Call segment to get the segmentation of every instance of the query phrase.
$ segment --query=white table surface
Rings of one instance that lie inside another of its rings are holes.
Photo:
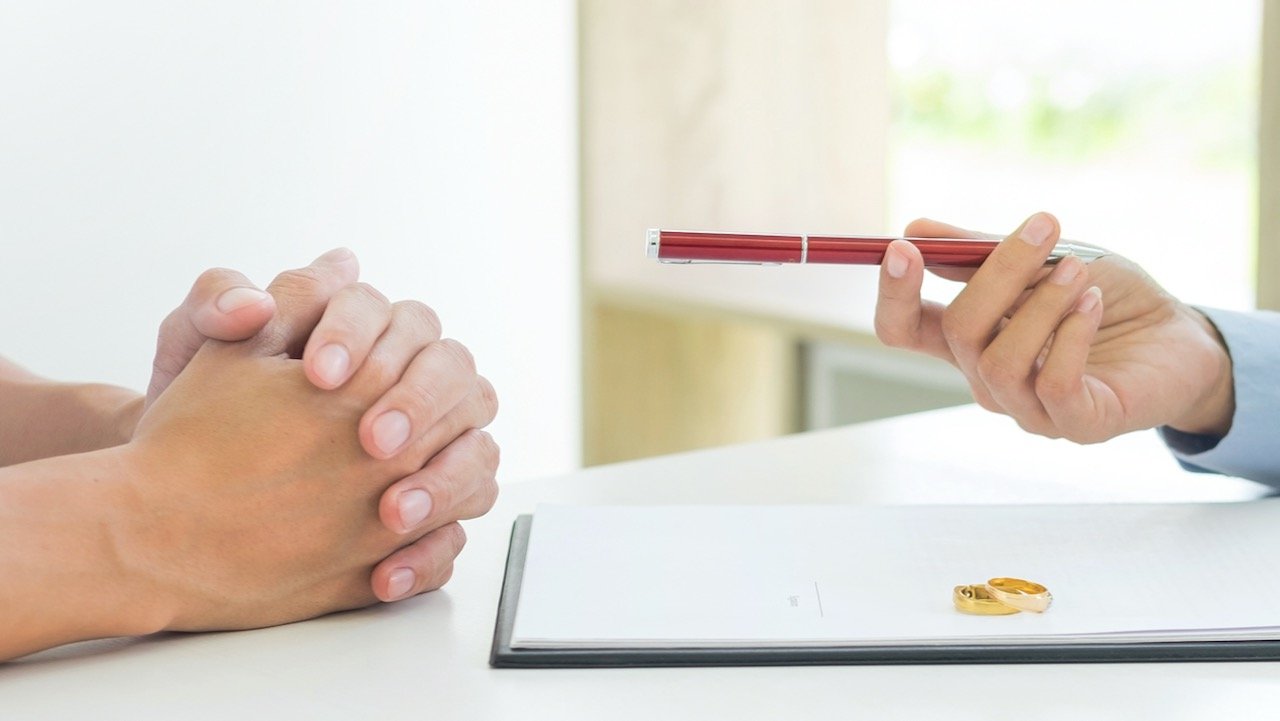
[[[1280,718],[1280,663],[939,666],[884,666],[545,670],[491,669],[487,663],[510,523],[540,502],[611,504],[846,503],[1037,503],[1249,500],[1265,493],[1246,481],[1183,472],[1150,431],[1089,448],[1028,436],[1006,420],[969,406],[751,444],[600,467],[560,477],[505,485],[498,505],[487,517],[468,524],[469,543],[446,590],[400,603],[265,630],[104,641],[68,646],[0,666],[0,716],[2,720],[72,718],[113,719],[749,719],[762,718],[988,719],[996,715],[1031,720]]]

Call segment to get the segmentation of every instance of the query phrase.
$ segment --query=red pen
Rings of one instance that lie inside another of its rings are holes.
[[[649,229],[646,236],[646,256],[667,263],[796,264],[840,264],[877,265],[882,262],[887,246],[898,237],[876,236],[847,236],[734,233]],[[944,238],[909,238],[903,238],[920,249],[926,266],[963,268],[980,266],[1000,241],[993,240]],[[1107,254],[1101,249],[1060,241],[1049,255],[1046,264],[1053,264],[1071,254],[1087,262]]]

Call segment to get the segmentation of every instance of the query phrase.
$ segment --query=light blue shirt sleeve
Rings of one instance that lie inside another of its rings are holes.
[[[1280,313],[1265,311],[1239,312],[1199,308],[1216,327],[1224,340],[1232,360],[1236,409],[1229,432],[1222,437],[1188,434],[1166,427],[1159,428],[1159,432],[1178,460],[1188,469],[1237,476],[1280,488]]]

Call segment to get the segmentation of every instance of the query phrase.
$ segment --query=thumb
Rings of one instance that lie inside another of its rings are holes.
[[[242,273],[227,269],[212,269],[201,273],[184,302],[167,316],[161,324],[146,403],[148,407],[184,368],[206,340],[238,341],[251,337],[260,331],[275,313],[275,302],[269,294],[257,288]]]

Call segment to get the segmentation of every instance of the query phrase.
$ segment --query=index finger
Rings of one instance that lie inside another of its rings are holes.
[[[266,290],[276,299],[277,312],[261,333],[251,341],[256,352],[263,355],[285,354],[293,358],[301,357],[305,345],[312,331],[319,322],[330,300],[340,289],[357,281],[359,274],[359,264],[353,253],[344,247],[323,254],[306,267],[285,271],[274,279]]]
[[[961,366],[970,376],[978,356],[990,341],[1000,322],[1036,276],[1042,272],[1045,260],[1054,247],[1059,231],[1058,220],[1048,213],[1036,213],[1028,218],[1016,231],[998,245],[951,304],[944,318],[944,333]]]

